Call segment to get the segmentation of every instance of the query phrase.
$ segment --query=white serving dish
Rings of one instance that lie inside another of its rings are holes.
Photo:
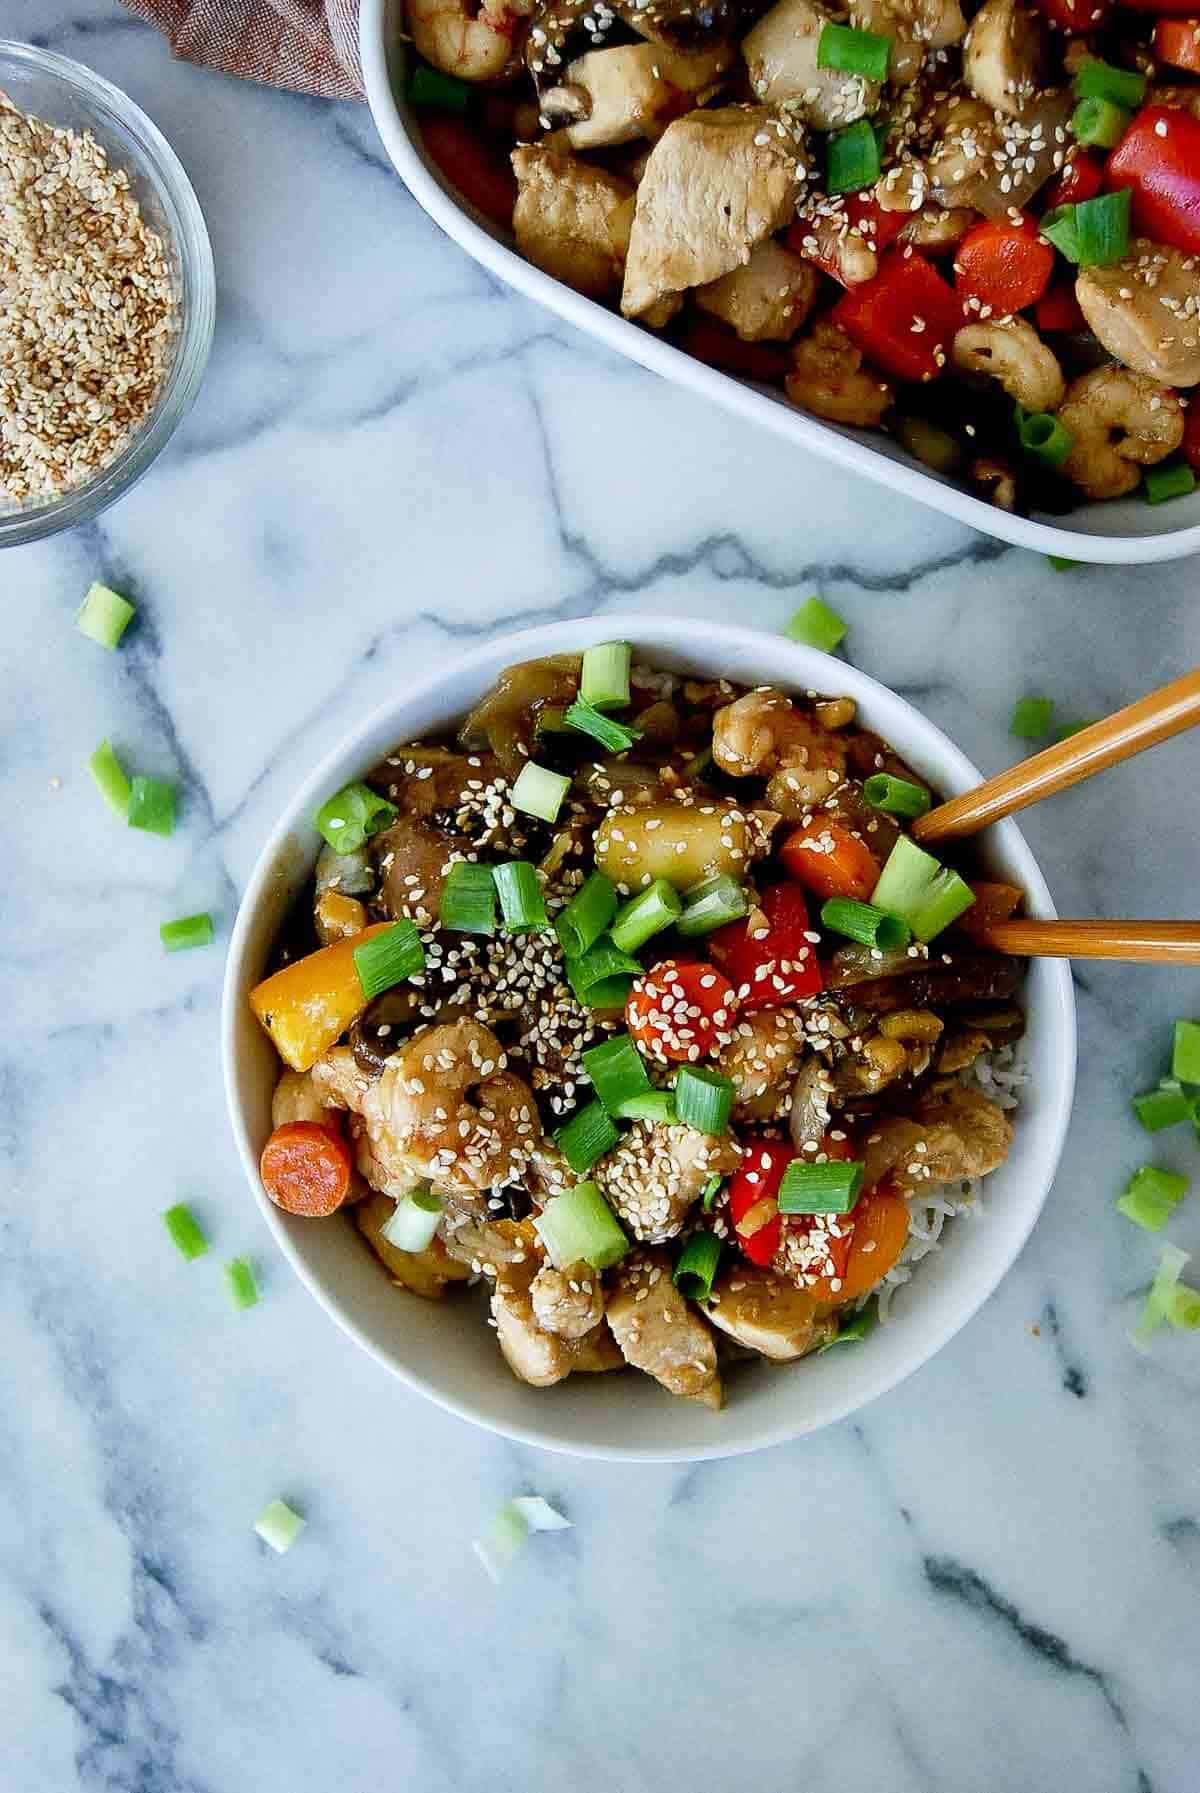
[[[310,874],[321,843],[310,819],[325,797],[372,767],[394,746],[459,719],[510,663],[615,638],[632,640],[640,659],[671,669],[852,695],[864,720],[939,790],[952,795],[979,783],[979,774],[951,742],[904,700],[842,662],[782,638],[731,626],[628,614],[558,624],[503,637],[448,664],[374,712],[307,779],[272,832],[250,878],[234,929],[226,967],[222,1027],[226,1095],[238,1149],[262,1213],[286,1256],[318,1301],[354,1340],[403,1381],[453,1413],[515,1439],[568,1453],[621,1459],[690,1460],[740,1453],[793,1438],[844,1417],[914,1372],[965,1324],[991,1293],[1028,1238],[1054,1177],[1069,1120],[1075,1073],[1074,1003],[1069,967],[1062,961],[1033,961],[1026,984],[1028,1084],[1008,1161],[988,1180],[986,1209],[951,1226],[943,1249],[923,1262],[888,1323],[864,1343],[787,1366],[760,1366],[736,1376],[722,1414],[667,1395],[649,1378],[628,1374],[574,1377],[549,1390],[534,1390],[512,1378],[479,1311],[466,1310],[452,1296],[437,1304],[395,1290],[348,1220],[302,1221],[275,1209],[262,1190],[256,1166],[271,1127],[271,1094],[280,1068],[273,1049],[248,1007],[247,993],[263,974],[272,942],[289,904]],[[1032,915],[1054,915],[1047,887],[1015,823],[1007,820],[989,832],[988,856],[998,874],[1024,888]]]
[[[461,197],[425,155],[413,115],[402,93],[406,48],[401,35],[402,0],[360,0],[360,46],[367,100],[389,158],[418,202],[462,248],[519,292],[541,303],[617,352],[840,466],[900,492],[994,537],[1040,552],[1092,563],[1136,564],[1177,559],[1200,550],[1200,493],[1153,508],[1137,496],[1107,503],[1084,505],[1067,519],[1043,520],[1008,515],[923,467],[888,436],[825,423],[798,410],[775,391],[735,379],[704,364],[540,271],[514,252],[510,238]]]

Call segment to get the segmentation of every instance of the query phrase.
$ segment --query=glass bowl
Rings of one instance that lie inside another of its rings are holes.
[[[90,479],[49,500],[12,501],[0,493],[0,547],[28,543],[95,517],[124,494],[146,471],[164,447],[195,396],[208,357],[215,316],[215,280],[211,248],[202,212],[182,165],[155,125],[124,93],[86,67],[52,52],[0,39],[0,87],[21,111],[74,131],[90,130],[114,167],[125,170],[146,221],[163,239],[174,281],[178,320],[172,357],[151,412],[116,456]]]

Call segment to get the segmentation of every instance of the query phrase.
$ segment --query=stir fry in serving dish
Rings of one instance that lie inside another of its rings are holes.
[[[1186,393],[1200,381],[1200,28],[1196,0],[1109,0],[967,0],[853,0],[848,14],[793,0],[407,0],[406,22],[417,55],[408,86],[429,155],[468,200],[515,235],[517,249],[539,268],[723,370],[778,389],[795,405],[835,424],[890,431],[917,459],[1003,508],[1055,512],[1143,489],[1154,503],[1192,491],[1200,461],[1200,413],[1186,413]]]
[[[485,1278],[499,1347],[516,1376],[541,1388],[577,1372],[637,1366],[675,1394],[720,1406],[722,1364],[739,1355],[786,1360],[861,1334],[1009,1150],[1015,1045],[1023,1031],[1016,962],[976,944],[977,922],[1013,913],[1022,893],[924,853],[907,830],[933,799],[929,787],[856,717],[855,701],[681,676],[633,664],[627,643],[510,666],[454,735],[401,745],[364,779],[331,796],[315,818],[326,845],[250,1003],[283,1060],[261,1172],[270,1199],[292,1214],[323,1219],[345,1208],[396,1284],[422,1297]]]

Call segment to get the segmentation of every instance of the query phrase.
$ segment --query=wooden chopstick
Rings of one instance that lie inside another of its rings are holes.
[[[995,821],[1069,787],[1200,722],[1200,667],[1191,672],[961,795],[934,808],[913,823],[913,836],[924,843],[969,835]]]
[[[988,947],[1017,956],[1082,958],[1177,964],[1200,964],[1200,921],[1019,919],[995,922],[974,936]]]

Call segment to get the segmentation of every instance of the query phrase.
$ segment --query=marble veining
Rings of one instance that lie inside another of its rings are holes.
[[[162,41],[109,0],[4,0],[2,29],[88,61],[148,108],[188,165],[212,229],[221,296],[214,356],[200,400],[154,473],[92,528],[5,556],[0,745],[4,780],[0,1208],[0,1753],[4,1793],[293,1793],[294,1789],[439,1793],[657,1793],[666,1784],[833,1793],[1194,1793],[1200,1782],[1195,1676],[1200,1556],[1196,1340],[1170,1336],[1139,1357],[1125,1337],[1156,1253],[1110,1209],[1121,1182],[1143,1158],[1200,1173],[1191,1135],[1140,1136],[1126,1098],[1160,1073],[1171,1016],[1200,1012],[1198,975],[1096,965],[1080,969],[1081,1077],[1067,1162],[1020,1263],[974,1323],[907,1385],[831,1432],[750,1459],[663,1468],[579,1465],[481,1435],[396,1388],[323,1318],[270,1247],[225,1134],[216,1039],[221,952],[162,956],[157,922],[208,906],[225,936],[262,835],[302,775],[373,705],[435,660],[511,625],[634,607],[777,626],[816,587],[851,620],[847,656],[921,704],[988,770],[1012,759],[1007,716],[1018,694],[1052,693],[1064,718],[1102,713],[1200,659],[1195,566],[1064,573],[795,453],[627,366],[509,294],[437,233],[389,171],[364,109],[300,99],[172,63]],[[1182,738],[1031,815],[1027,831],[1065,914],[1173,914],[1195,907],[1197,742]],[[118,830],[90,787],[84,760],[105,733],[141,768],[179,780],[182,819],[170,842]],[[499,1591],[482,1576],[468,1545],[500,1500],[526,1488],[561,1504],[575,1529],[537,1540]],[[140,617],[120,655],[106,657],[74,632],[71,614],[93,576],[130,593]],[[250,1532],[255,1513],[279,1492],[308,1514],[309,1528],[288,1558],[271,1558]],[[213,1236],[214,1258],[189,1268],[166,1245],[157,1215],[188,1199]],[[241,1251],[257,1263],[264,1300],[246,1316],[227,1309],[214,1264]],[[1170,1232],[1200,1250],[1200,1195],[1190,1196]]]

